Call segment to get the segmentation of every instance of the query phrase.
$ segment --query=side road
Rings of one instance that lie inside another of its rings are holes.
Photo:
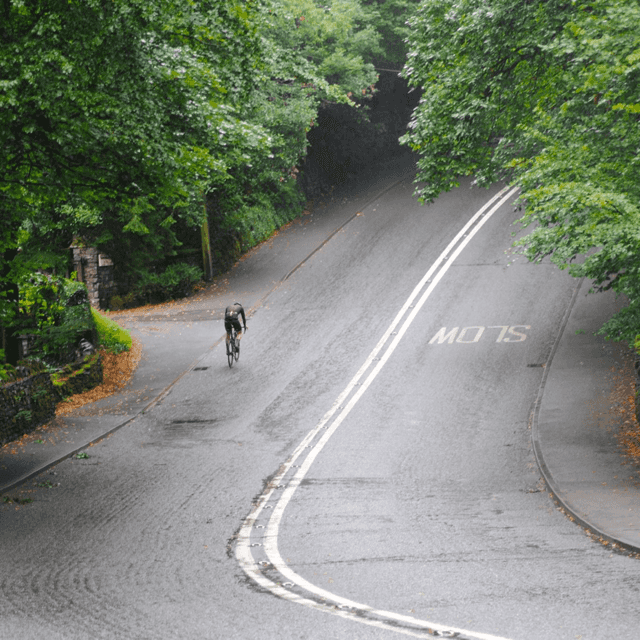
[[[200,294],[181,301],[118,313],[117,320],[137,337],[142,345],[142,357],[132,380],[122,392],[80,408],[35,431],[20,443],[9,444],[0,449],[0,496],[61,461],[75,454],[130,422],[157,402],[188,371],[196,367],[224,337],[223,317],[226,306],[236,300],[242,303],[250,317],[253,311],[304,262],[371,202],[400,181],[412,176],[415,170],[415,158],[409,153],[392,158],[365,177],[360,177],[355,185],[347,185],[322,201],[315,203],[314,211],[303,215],[239,261],[230,272],[219,277]]]
[[[369,203],[413,170],[412,158],[392,159],[383,170],[361,186],[360,192],[347,191],[305,216],[255,250],[201,294],[184,301],[120,313],[118,319],[142,341],[143,357],[130,384],[120,393],[77,410],[32,435],[26,443],[0,448],[0,494],[4,494],[133,420],[160,399],[184,373],[196,367],[223,338],[223,310],[237,298],[249,311],[249,330],[251,312],[264,303],[271,292]],[[610,293],[588,296],[589,282],[578,283],[562,329],[545,368],[531,423],[533,448],[548,490],[570,517],[603,541],[640,553],[640,465],[625,464],[616,436],[621,423],[630,418],[630,410],[620,390],[633,374],[633,364],[628,349],[593,334],[620,304]]]

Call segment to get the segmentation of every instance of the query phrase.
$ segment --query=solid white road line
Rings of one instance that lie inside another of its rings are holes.
[[[282,466],[239,531],[236,556],[244,571],[262,587],[285,599],[362,623],[416,637],[451,636],[473,638],[480,640],[507,640],[496,636],[457,628],[386,611],[374,609],[366,605],[348,600],[310,583],[292,570],[281,557],[278,548],[279,526],[286,508],[317,456],[380,372],[429,297],[455,260],[485,223],[517,192],[517,188],[505,188],[493,197],[467,222],[433,264],[415,288],[362,366],[315,428],[305,437],[289,459]],[[266,577],[263,568],[256,560],[252,551],[252,536],[256,535],[254,525],[265,509],[274,509],[259,543],[254,542],[264,550],[270,566],[288,582],[320,599],[320,602],[303,597]],[[375,361],[376,365],[361,385],[360,380]],[[307,454],[300,466],[293,466],[308,448]],[[392,340],[383,354],[378,356],[393,335]],[[279,496],[275,504],[268,504],[275,496]],[[397,622],[408,626],[400,628]]]

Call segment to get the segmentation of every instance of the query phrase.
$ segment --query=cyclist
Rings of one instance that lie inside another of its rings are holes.
[[[227,354],[229,351],[229,345],[232,328],[235,328],[237,333],[236,337],[238,350],[240,345],[239,345],[242,334],[242,327],[239,320],[239,316],[241,316],[243,321],[245,332],[247,328],[245,312],[241,304],[236,301],[234,304],[227,307],[225,311],[225,316],[226,344]]]

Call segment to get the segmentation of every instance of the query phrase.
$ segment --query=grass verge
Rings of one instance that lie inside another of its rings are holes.
[[[71,396],[57,405],[56,416],[65,415],[78,408],[85,405],[107,397],[120,390],[130,381],[139,363],[142,351],[141,343],[132,337],[128,331],[112,320],[92,308],[92,312],[98,332],[99,344],[103,368],[103,383],[91,390]]]
[[[130,351],[132,347],[132,338],[128,331],[93,308],[91,310],[97,328],[99,339],[99,346],[108,352],[118,354],[124,351]]]

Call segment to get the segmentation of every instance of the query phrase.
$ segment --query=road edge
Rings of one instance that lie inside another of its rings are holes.
[[[146,405],[120,423],[110,428],[106,431],[76,447],[72,450],[56,457],[6,484],[0,486],[0,495],[13,490],[67,459],[68,459],[108,437],[145,413],[162,400],[181,379],[190,372],[217,347],[224,338],[224,333],[216,342],[207,349],[186,369],[164,388]],[[346,221],[341,223],[323,239],[321,243],[286,274],[253,305],[247,314],[251,316],[265,302],[272,293],[297,271],[314,255],[325,246],[328,242],[357,217],[360,211],[349,216]],[[361,210],[363,210],[401,182],[404,178],[399,178],[390,185],[384,188],[362,205]]]
[[[532,446],[537,465],[551,498],[556,502],[563,512],[573,522],[579,525],[589,536],[597,538],[600,542],[612,543],[625,550],[634,553],[640,553],[640,547],[620,539],[605,531],[582,516],[578,514],[569,501],[564,498],[562,491],[551,472],[545,461],[540,442],[540,435],[538,430],[540,410],[548,377],[558,348],[564,336],[568,323],[576,304],[579,293],[585,281],[585,277],[581,277],[574,290],[549,356],[545,364],[544,371],[536,399],[532,408],[530,420]]]

